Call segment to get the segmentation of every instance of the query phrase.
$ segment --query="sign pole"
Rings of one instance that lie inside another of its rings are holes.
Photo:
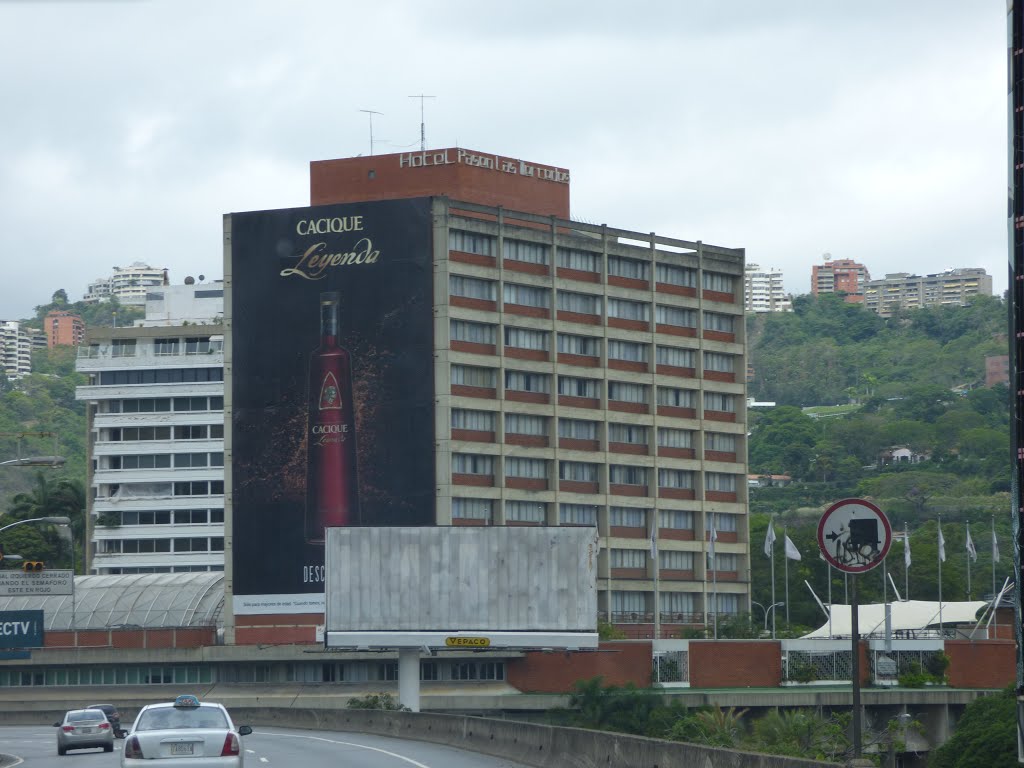
[[[851,665],[852,687],[852,736],[855,759],[860,759],[862,755],[861,690],[860,676],[859,635],[859,619],[858,580],[856,574],[851,574],[851,640],[852,654]]]

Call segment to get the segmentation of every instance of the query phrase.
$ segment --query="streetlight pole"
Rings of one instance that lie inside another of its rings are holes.
[[[0,533],[18,526],[33,523],[51,524],[65,527],[71,540],[72,568],[71,586],[72,594],[72,615],[71,628],[73,632],[76,621],[76,599],[74,579],[75,575],[75,549],[70,517],[65,516],[45,516],[20,520],[2,527],[0,527]]]
[[[751,603],[759,607],[763,611],[764,621],[764,632],[767,633],[768,629],[768,618],[772,610],[781,607],[785,606],[785,602],[777,602],[773,603],[767,607],[760,603],[752,600]],[[775,639],[775,627],[773,622],[772,633],[772,639]]]

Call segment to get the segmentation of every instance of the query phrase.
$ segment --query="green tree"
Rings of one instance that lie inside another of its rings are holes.
[[[931,755],[928,768],[1010,768],[1017,765],[1016,743],[1017,737],[1016,698],[1011,687],[997,694],[977,699],[967,706],[950,739]]]

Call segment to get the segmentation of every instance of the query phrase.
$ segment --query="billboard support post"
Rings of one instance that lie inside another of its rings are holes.
[[[400,648],[398,656],[399,699],[402,705],[409,708],[413,712],[420,712],[420,648]]]

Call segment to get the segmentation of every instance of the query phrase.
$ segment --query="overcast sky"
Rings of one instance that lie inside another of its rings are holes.
[[[475,0],[277,0],[0,0],[0,319],[27,317],[59,287],[80,300],[89,282],[135,260],[169,268],[172,284],[191,276],[222,277],[221,214],[307,205],[309,161],[370,153],[369,109],[376,155],[419,148],[420,101],[408,96],[425,93],[427,147],[459,146],[569,168],[573,218],[747,250],[747,261],[784,270],[787,291],[808,293],[810,270],[825,255],[862,261],[876,278],[898,271],[926,274],[957,266],[984,267],[1001,295],[1006,286],[1006,2],[949,0],[633,0],[523,0],[500,5]]]

